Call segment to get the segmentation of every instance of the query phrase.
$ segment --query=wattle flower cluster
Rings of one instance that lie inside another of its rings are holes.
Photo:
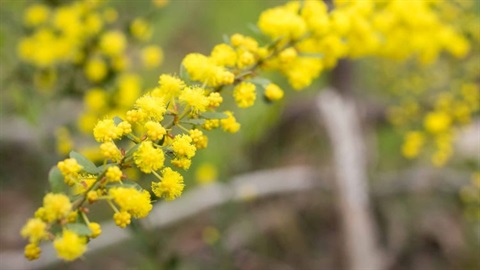
[[[106,1],[81,0],[81,1],[64,1],[60,3],[47,2],[29,5],[24,13],[24,35],[17,45],[18,54],[24,65],[34,72],[33,88],[41,95],[60,95],[74,92],[83,96],[84,110],[77,122],[77,129],[84,133],[90,133],[98,119],[106,115],[116,115],[127,110],[142,93],[143,78],[139,74],[158,67],[163,61],[163,52],[161,48],[151,43],[153,28],[147,20],[152,17],[127,19],[114,8],[108,5]],[[71,128],[62,127],[57,133],[57,151],[65,157],[75,146],[70,134]],[[93,159],[99,156],[99,152],[85,147],[81,152]],[[62,76],[57,76],[60,71]]]
[[[238,34],[231,35],[225,42],[214,47],[208,56],[193,52],[183,59],[180,75],[164,74],[160,76],[158,86],[153,90],[138,97],[126,111],[120,111],[115,118],[106,117],[96,123],[93,129],[94,139],[100,143],[99,149],[103,156],[103,164],[98,166],[80,154],[72,152],[69,158],[61,162],[52,170],[50,179],[57,194],[47,194],[44,204],[22,230],[22,235],[31,241],[24,251],[28,259],[38,258],[40,251],[38,244],[44,240],[53,240],[59,256],[66,260],[72,260],[80,256],[86,250],[85,239],[95,237],[102,231],[98,224],[90,222],[87,216],[90,205],[106,202],[112,208],[114,223],[123,228],[131,223],[131,219],[143,218],[152,210],[152,201],[148,188],[157,197],[172,200],[181,196],[184,188],[183,176],[177,171],[188,169],[197,150],[208,147],[207,131],[218,128],[231,133],[237,132],[241,128],[231,110],[222,107],[225,95],[232,95],[238,107],[245,108],[253,106],[259,95],[270,101],[281,99],[284,94],[280,87],[259,75],[263,70],[276,70],[286,76],[293,88],[300,89],[308,86],[324,69],[333,67],[339,58],[381,54],[396,57],[407,57],[381,48],[392,41],[402,45],[402,37],[407,39],[426,32],[416,30],[419,25],[410,25],[404,21],[410,19],[399,15],[404,8],[398,5],[399,1],[388,1],[380,3],[373,1],[363,1],[339,3],[333,11],[328,11],[323,1],[296,1],[268,10],[261,14],[258,26],[269,42],[262,45],[254,38]],[[449,27],[435,19],[435,13],[429,4],[413,4],[409,2],[404,4],[418,8],[419,16],[428,15],[430,19],[419,22],[430,25],[429,33],[435,35]],[[430,51],[448,49],[450,45],[441,42],[432,48],[433,39],[425,44],[419,42],[408,50],[408,55],[425,54]],[[143,173],[152,175],[156,178],[145,188],[129,180],[128,168],[136,168]],[[375,20],[378,13],[390,18],[389,30],[382,32]],[[104,48],[107,55],[114,55],[121,50],[123,46],[109,46],[107,41]],[[405,31],[409,36],[390,35],[390,30],[394,33]],[[117,40],[118,36],[112,35],[108,39]]]

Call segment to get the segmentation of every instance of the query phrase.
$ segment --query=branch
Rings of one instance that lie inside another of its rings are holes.
[[[332,143],[336,175],[335,179],[336,189],[345,238],[349,269],[363,269],[374,270],[383,268],[382,255],[377,245],[377,234],[369,204],[369,194],[366,168],[365,145],[363,141],[358,111],[353,101],[341,96],[333,90],[329,89],[322,92],[317,101],[318,109]]]

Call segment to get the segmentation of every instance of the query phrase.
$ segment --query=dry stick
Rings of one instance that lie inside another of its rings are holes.
[[[365,144],[362,139],[360,121],[358,117],[358,111],[353,101],[341,96],[338,92],[332,89],[323,91],[316,101],[326,129],[332,143],[335,167],[335,186],[339,203],[339,207],[345,238],[349,269],[356,270],[375,270],[383,268],[382,255],[377,245],[377,236],[369,204],[366,165]]]

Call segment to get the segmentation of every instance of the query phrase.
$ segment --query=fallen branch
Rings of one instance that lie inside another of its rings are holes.
[[[322,92],[317,101],[319,112],[331,141],[333,152],[335,168],[335,187],[345,238],[346,255],[348,259],[348,268],[354,270],[376,270],[383,269],[383,257],[377,245],[377,233],[369,204],[369,193],[366,166],[366,155],[365,144],[362,138],[362,133],[358,111],[353,100],[342,97],[336,90],[328,89]]]

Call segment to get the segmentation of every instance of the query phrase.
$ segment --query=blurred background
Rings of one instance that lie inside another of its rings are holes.
[[[480,8],[476,1],[453,1],[458,9],[442,11],[458,18],[456,22],[472,43],[472,53],[460,61],[444,56],[428,67],[412,61],[400,61],[370,58],[341,63],[337,69],[326,73],[309,88],[301,92],[293,92],[281,76],[270,75],[285,91],[286,97],[278,103],[257,102],[253,108],[235,111],[242,126],[241,131],[232,135],[212,130],[208,149],[198,152],[190,169],[182,173],[186,182],[186,192],[219,184],[229,185],[233,177],[242,175],[248,178],[253,172],[266,171],[264,178],[269,179],[269,172],[291,168],[314,170],[312,178],[318,183],[304,190],[294,190],[272,196],[256,196],[255,189],[247,187],[243,199],[225,202],[214,208],[197,212],[180,221],[142,232],[128,240],[87,254],[84,259],[68,264],[62,262],[47,269],[343,269],[347,267],[344,235],[335,181],[334,148],[319,114],[315,100],[323,89],[332,85],[341,88],[343,83],[350,85],[348,94],[358,105],[369,182],[370,212],[375,227],[374,232],[388,269],[478,269],[480,265],[480,127],[478,115]],[[156,86],[159,73],[179,73],[179,64],[185,55],[192,52],[207,53],[227,35],[238,33],[254,35],[257,18],[263,10],[285,2],[276,0],[250,1],[166,1],[110,1],[103,3],[48,0],[42,1],[0,0],[0,253],[21,251],[25,243],[19,234],[19,229],[41,203],[42,197],[49,190],[48,175],[50,168],[74,149],[93,159],[99,156],[93,149],[96,145],[89,131],[97,119],[127,109],[141,93]],[[452,111],[467,119],[449,128],[449,139],[425,138],[420,151],[410,131],[421,129],[424,119],[435,106],[454,106]],[[40,26],[47,16],[55,16],[55,28],[64,39],[53,41],[52,33]],[[109,39],[122,40],[123,48],[105,48],[99,52],[91,48],[109,43]],[[106,207],[92,214],[98,220],[108,220],[110,215]],[[462,115],[461,103],[468,99],[477,107]],[[74,21],[75,16],[86,16],[83,22]],[[444,144],[450,145],[451,151],[444,151]],[[22,264],[18,269],[35,266]]]

